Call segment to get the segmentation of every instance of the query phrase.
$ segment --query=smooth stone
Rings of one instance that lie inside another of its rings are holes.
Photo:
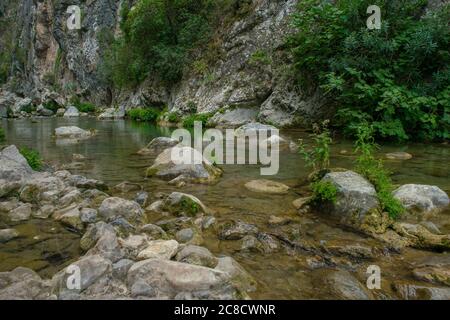
[[[137,259],[140,260],[145,260],[155,258],[159,259],[163,259],[169,260],[174,257],[178,250],[179,245],[177,241],[173,240],[156,240],[150,242],[148,246],[138,254]]]
[[[287,194],[289,190],[289,187],[281,183],[273,181],[262,179],[264,180],[254,180],[249,182],[245,184],[245,186],[248,190],[259,193],[276,194]]]
[[[0,230],[0,243],[5,243],[18,237],[19,235],[19,233],[14,229],[4,229]]]
[[[405,152],[392,152],[394,153],[390,153],[386,154],[386,158],[389,160],[409,160],[413,158],[414,157],[410,154]]]

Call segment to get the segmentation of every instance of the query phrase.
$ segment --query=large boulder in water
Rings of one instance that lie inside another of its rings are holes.
[[[57,138],[68,139],[78,139],[89,138],[92,134],[90,131],[84,130],[78,127],[74,126],[69,126],[65,127],[60,127],[56,129],[55,130],[55,134]]]
[[[79,117],[80,115],[79,111],[78,110],[75,106],[71,106],[69,107],[68,107],[64,114],[64,117]]]
[[[179,141],[171,138],[165,137],[160,137],[153,139],[147,146],[139,151],[138,150],[138,154],[143,155],[147,155],[159,152],[161,152],[167,149],[177,146],[179,143]]]
[[[126,113],[125,108],[122,106],[117,109],[115,108],[109,108],[104,110],[98,117],[98,119],[103,120],[107,120],[122,119],[125,117]]]
[[[445,192],[436,186],[409,184],[402,186],[393,192],[393,196],[399,200],[407,210],[411,214],[421,217],[423,217],[429,214],[437,213],[448,207],[450,202],[449,197]]]
[[[210,161],[203,157],[201,153],[194,149],[189,147],[177,146],[166,150],[158,156],[153,165],[153,166],[147,169],[147,176],[155,176],[164,180],[172,180],[172,183],[182,182],[186,182],[204,184],[211,184],[217,182],[222,174],[222,170],[212,165]]]
[[[335,186],[337,190],[336,201],[325,205],[322,210],[340,218],[341,222],[352,227],[369,234],[377,233],[383,233],[390,224],[389,218],[385,213],[381,212],[377,193],[373,185],[362,176],[352,171],[345,171],[343,172],[335,172],[329,173],[321,180],[324,182],[329,182]]]

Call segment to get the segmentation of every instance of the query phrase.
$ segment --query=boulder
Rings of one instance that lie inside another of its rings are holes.
[[[119,108],[109,108],[103,111],[98,117],[98,119],[103,120],[108,120],[121,119],[125,118],[126,113],[125,109],[126,108],[122,106]]]
[[[218,263],[215,269],[224,272],[231,278],[231,282],[237,287],[241,290],[247,292],[252,292],[256,290],[257,284],[253,277],[240,265],[237,261],[230,257],[222,257],[218,259]]]
[[[67,227],[80,231],[84,230],[84,224],[81,219],[81,215],[80,210],[77,206],[71,210],[68,211],[58,217],[57,220]]]
[[[400,201],[410,214],[423,218],[430,214],[437,213],[448,207],[450,202],[449,197],[445,192],[436,186],[408,184],[402,186],[393,192],[393,196]]]
[[[147,234],[152,240],[157,240],[162,239],[167,237],[167,235],[165,231],[160,227],[156,225],[151,224],[147,224],[139,228],[139,232]]]
[[[212,253],[206,248],[193,245],[186,245],[182,250],[178,252],[175,259],[180,262],[202,266],[211,268],[215,268],[218,263],[218,259],[212,255]]]
[[[345,300],[368,300],[373,299],[372,295],[365,286],[364,286],[353,276],[347,271],[341,270],[327,270],[321,271],[319,270],[320,273],[325,273],[322,277],[318,277],[320,284],[318,287],[326,288],[330,290],[329,292],[330,298],[334,299]]]
[[[140,221],[143,217],[144,212],[143,211],[139,204],[133,201],[129,201],[124,199],[115,197],[111,197],[104,200],[101,205],[98,211],[100,217],[104,219],[109,222],[121,217],[131,222],[135,222]]]
[[[408,300],[450,300],[450,287],[436,287],[417,284],[404,282],[405,281],[398,281],[392,285],[396,291],[401,299]]]
[[[155,176],[164,180],[171,181],[175,184],[181,182],[186,182],[204,184],[211,184],[217,182],[222,174],[222,170],[212,165],[210,161],[203,157],[203,155],[193,148],[177,146],[166,150],[157,157],[152,167],[147,169],[147,176]]]
[[[59,139],[87,139],[91,137],[92,137],[93,133],[89,131],[87,131],[75,126],[69,126],[65,127],[60,127],[56,129],[55,130],[55,134],[58,140]]]
[[[356,228],[367,233],[383,233],[389,225],[389,220],[388,216],[379,210],[379,203],[376,190],[367,180],[357,173],[350,171],[334,172],[326,174],[322,181],[332,183],[337,189],[337,194],[336,201],[325,205],[322,210],[338,217],[343,223]]]
[[[228,109],[221,112],[216,113],[208,122],[208,127],[225,128],[223,129],[230,128],[234,129],[240,127],[249,123],[255,122],[258,115],[258,110],[255,108],[236,108],[234,109]]]
[[[177,216],[181,216],[194,217],[200,214],[208,214],[211,212],[199,199],[194,196],[187,194],[177,192],[173,192],[163,201],[162,208],[164,211],[168,212]]]
[[[224,240],[239,240],[243,238],[248,235],[256,235],[258,232],[258,228],[254,225],[245,223],[241,221],[235,222],[229,222],[221,225],[219,233],[219,239]]]
[[[289,190],[289,187],[281,183],[269,180],[263,179],[259,180],[254,180],[249,182],[245,184],[245,186],[248,190],[259,193],[276,194],[287,194]]]
[[[153,298],[166,298],[173,299],[180,296],[183,293],[193,299],[236,299],[244,295],[238,289],[229,282],[230,278],[228,274],[221,271],[199,266],[167,260],[153,259],[149,259],[137,263],[132,266],[128,272],[127,283],[131,287],[139,281],[148,286],[153,288],[152,295]]]
[[[10,221],[15,222],[19,222],[28,220],[31,217],[32,213],[32,205],[30,204],[23,204],[18,207],[10,211],[8,215]]]
[[[173,240],[156,240],[150,242],[147,247],[140,252],[137,257],[138,260],[143,260],[155,258],[162,259],[166,259],[170,260],[177,253],[179,245],[177,241]]]
[[[0,186],[2,182],[3,183],[18,181],[22,180],[24,178],[28,178],[33,172],[26,159],[22,155],[19,151],[16,146],[12,145],[1,150],[0,155]],[[0,195],[0,197],[4,195]]]
[[[69,106],[65,112],[64,115],[64,117],[79,117],[80,115],[79,111],[78,110],[75,106]]]
[[[52,299],[56,298],[51,294],[51,287],[44,281],[40,277],[36,272],[26,268],[19,267],[9,272],[0,272],[0,300],[43,300]]]
[[[171,138],[165,137],[160,137],[153,139],[147,146],[139,151],[138,154],[143,155],[147,155],[162,152],[167,149],[177,146],[179,143],[179,141]]]

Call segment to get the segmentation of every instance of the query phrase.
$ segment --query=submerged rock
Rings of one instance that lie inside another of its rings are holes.
[[[392,152],[394,153],[390,153],[386,154],[386,158],[390,160],[409,160],[413,158],[414,157],[410,154],[405,152]]]
[[[18,237],[19,235],[19,233],[14,229],[1,229],[0,232],[0,243],[5,243]]]
[[[448,207],[450,203],[449,197],[446,193],[436,186],[408,184],[402,186],[393,192],[393,196],[400,201],[410,214],[424,218],[429,214],[437,213]]]
[[[426,228],[421,225],[416,224],[404,223],[394,223],[393,228],[398,234],[407,239],[414,247],[422,249],[442,250],[446,250],[450,249],[450,235],[437,235],[432,233]]]
[[[64,139],[81,139],[88,138],[92,136],[92,133],[75,126],[69,126],[65,127],[60,127],[56,129],[55,130],[55,134],[57,138]]]
[[[143,155],[147,155],[157,153],[176,146],[179,144],[179,141],[171,138],[165,137],[160,137],[153,139],[147,146],[139,151],[138,150],[138,154]]]
[[[254,225],[245,223],[241,221],[235,222],[229,222],[221,225],[219,233],[219,238],[222,240],[239,240],[243,238],[248,235],[256,235],[258,232],[258,228]]]
[[[335,299],[352,300],[368,300],[373,298],[368,289],[361,284],[358,280],[347,271],[339,270],[340,271],[330,270],[332,271],[326,270],[323,276],[320,281],[322,286],[323,286],[331,291],[329,293],[331,298]]]
[[[287,194],[289,190],[289,187],[281,183],[273,181],[263,179],[261,180],[254,180],[249,182],[245,184],[245,187],[249,190],[254,192],[272,194]]]
[[[222,170],[212,165],[210,161],[203,157],[203,155],[194,149],[189,147],[179,147],[177,146],[166,150],[158,156],[153,165],[153,166],[147,169],[147,176],[155,176],[161,179],[171,181],[175,184],[180,182],[184,182],[204,184],[211,184],[217,182],[222,175]]]
[[[194,196],[187,194],[177,192],[173,192],[163,201],[162,206],[162,210],[177,216],[181,216],[194,217],[200,214],[208,214],[212,212],[198,199]]]

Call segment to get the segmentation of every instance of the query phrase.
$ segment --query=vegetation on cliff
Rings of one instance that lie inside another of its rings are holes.
[[[337,117],[334,125],[341,127],[345,133],[354,136],[358,125],[365,121],[372,124],[376,138],[399,140],[416,139],[437,140],[450,138],[450,55],[449,51],[450,31],[448,24],[450,20],[450,5],[446,4],[436,11],[426,11],[427,0],[396,1],[382,0],[376,3],[381,9],[381,30],[369,30],[366,26],[367,15],[366,10],[374,2],[369,0],[340,0],[335,3],[321,0],[306,0],[299,3],[293,22],[298,32],[288,40],[293,51],[299,81],[304,87],[321,88],[337,111]]]

